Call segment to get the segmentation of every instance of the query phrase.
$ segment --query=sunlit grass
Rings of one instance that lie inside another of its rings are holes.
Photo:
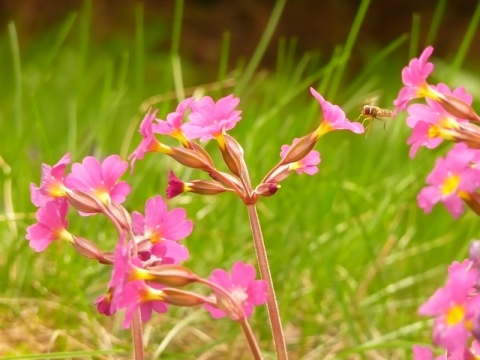
[[[409,61],[407,48],[416,48],[417,37],[407,42],[407,34],[399,37],[383,50],[369,55],[368,66],[354,74],[348,72],[348,57],[359,29],[358,23],[347,44],[326,60],[314,52],[297,57],[291,40],[280,42],[276,70],[260,70],[256,59],[234,72],[227,71],[228,37],[225,33],[219,79],[204,79],[187,60],[179,58],[178,26],[171,54],[157,54],[147,50],[141,6],[135,14],[136,38],[122,47],[96,44],[87,35],[92,7],[89,1],[79,14],[69,16],[54,30],[20,53],[14,23],[0,40],[0,49],[11,56],[0,57],[1,77],[0,100],[1,161],[0,270],[0,354],[15,356],[49,351],[62,353],[63,358],[128,358],[130,332],[120,329],[120,317],[109,319],[97,314],[92,303],[106,288],[110,269],[84,260],[65,244],[54,244],[45,253],[35,255],[24,238],[25,228],[36,220],[29,198],[29,182],[39,183],[41,163],[53,164],[69,150],[75,162],[87,155],[103,157],[113,153],[129,154],[140,140],[136,128],[148,105],[158,108],[161,118],[177,106],[175,94],[201,92],[217,97],[232,92],[241,98],[242,120],[231,133],[243,144],[254,184],[278,161],[280,146],[311,131],[321,118],[319,107],[308,91],[310,85],[320,90],[329,101],[343,105],[350,119],[356,119],[363,96],[379,89],[384,93],[380,104],[388,108],[400,87],[400,68]],[[292,358],[371,358],[371,354],[390,359],[408,357],[412,342],[429,342],[430,332],[428,323],[416,315],[417,306],[443,281],[449,262],[465,257],[467,242],[478,234],[478,221],[471,213],[456,222],[440,206],[427,216],[416,207],[416,196],[440,151],[428,152],[422,149],[414,160],[409,159],[406,139],[410,134],[404,123],[404,114],[385,123],[376,121],[368,138],[340,131],[324,136],[317,147],[323,157],[318,176],[290,176],[275,197],[262,200],[258,205],[288,343]],[[187,263],[196,273],[207,276],[215,267],[229,268],[237,259],[256,263],[245,207],[231,194],[212,197],[185,195],[170,201],[171,207],[184,206],[196,227],[186,242],[193,257]],[[213,321],[201,310],[175,309],[167,315],[157,316],[146,327],[147,353],[167,359],[192,359],[208,353],[217,358],[245,352],[244,340],[238,325],[227,320]],[[173,169],[181,179],[205,178],[205,174],[180,167],[164,156],[150,154],[136,164],[135,173],[124,177],[134,188],[125,206],[130,210],[142,211],[146,198],[165,191],[168,170]],[[102,218],[71,218],[72,231],[97,242],[106,251],[116,243],[114,228]],[[258,309],[251,323],[264,349],[272,351],[265,309]],[[206,146],[219,159],[214,144]],[[82,355],[72,355],[71,351],[83,351]]]

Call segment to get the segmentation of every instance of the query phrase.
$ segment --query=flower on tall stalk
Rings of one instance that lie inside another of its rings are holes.
[[[480,152],[469,148],[463,143],[457,143],[449,152],[445,158],[439,158],[436,163],[434,168],[427,178],[427,182],[429,185],[421,190],[418,196],[418,204],[426,213],[430,212],[435,204],[439,202],[443,203],[452,216],[457,217],[463,213],[463,200],[468,200],[471,193],[475,191],[480,184],[480,173],[479,169],[475,164],[478,160]]]
[[[33,182],[30,186],[31,198],[32,203],[36,206],[40,207],[53,200],[65,196],[66,192],[66,188],[64,184],[65,173],[66,167],[71,161],[70,153],[66,153],[56,164],[52,166],[45,164],[42,165],[42,172],[40,185],[38,188]]]
[[[63,199],[59,199],[49,202],[39,209],[36,214],[37,223],[32,225],[27,228],[27,232],[26,239],[29,240],[29,245],[37,252],[42,252],[54,241],[59,240],[63,240],[74,244],[74,236],[67,231],[68,223],[66,217],[69,206],[67,201]]]
[[[182,129],[189,140],[198,139],[203,142],[214,138],[218,140],[222,138],[223,133],[234,128],[237,122],[241,120],[241,111],[236,109],[240,99],[232,95],[222,98],[216,102],[210,97],[206,96],[191,104],[192,111],[188,117],[190,121],[182,125]]]
[[[69,189],[76,190],[93,195],[105,205],[112,203],[110,202],[123,203],[130,191],[130,186],[125,182],[119,180],[126,170],[128,166],[127,162],[121,160],[118,155],[111,155],[101,163],[95,157],[89,156],[85,158],[82,163],[74,163],[71,169],[71,173],[66,176],[65,180],[65,184]]]
[[[222,287],[234,299],[235,303],[243,308],[244,317],[249,317],[253,314],[254,307],[264,304],[267,300],[266,287],[266,283],[262,280],[255,280],[256,274],[255,268],[251,265],[238,261],[233,265],[231,277],[225,270],[219,269],[215,269],[209,279],[210,281]],[[204,305],[213,318],[221,318],[229,315],[233,320],[238,321],[243,317],[243,314],[239,314],[234,308],[231,308],[229,299],[225,299],[223,294],[216,292],[217,306],[213,306],[208,304]]]

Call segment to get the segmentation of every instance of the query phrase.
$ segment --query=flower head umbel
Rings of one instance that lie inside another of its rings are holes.
[[[428,85],[426,79],[434,69],[434,65],[428,61],[433,51],[433,46],[428,46],[422,53],[419,58],[415,58],[410,61],[409,65],[402,70],[402,81],[404,85],[393,104],[396,108],[395,112],[401,111],[405,110],[409,102],[413,99],[421,97],[429,97],[435,99],[438,97],[438,93]]]
[[[66,167],[70,162],[71,158],[69,153],[66,153],[53,167],[49,165],[43,164],[42,169],[41,182],[39,187],[32,183],[30,186],[31,200],[34,205],[38,207],[44,206],[48,202],[60,197],[64,197],[66,192],[64,181]]]
[[[82,163],[75,163],[72,165],[71,172],[65,179],[65,184],[69,189],[76,190],[93,195],[106,205],[112,202],[118,203],[122,203],[130,191],[130,187],[125,181],[118,181],[126,170],[128,166],[127,162],[121,160],[118,155],[111,155],[101,163],[94,157],[89,156],[85,158]]]
[[[239,261],[234,264],[231,277],[226,271],[219,269],[215,269],[209,279],[210,281],[221,286],[234,299],[235,303],[243,308],[243,312],[246,317],[250,317],[253,313],[254,307],[265,303],[267,299],[266,288],[266,283],[262,280],[255,280],[256,273],[255,269],[252,265],[243,263]],[[216,291],[217,303],[217,307],[210,305],[205,305],[205,307],[210,313],[213,318],[220,318],[228,315],[234,320],[238,320],[243,316],[229,306],[229,301],[225,299],[223,295]]]
[[[318,165],[321,161],[319,151],[313,150],[302,159],[296,162],[289,164],[289,170],[295,170],[298,174],[305,173],[309,175],[315,175],[318,171]],[[281,150],[280,157],[284,158],[291,146],[289,145],[282,145]],[[297,138],[295,138],[292,145],[296,144],[300,140]]]
[[[66,216],[69,208],[67,200],[59,199],[54,201],[49,202],[39,209],[36,215],[37,223],[28,227],[27,232],[26,239],[30,241],[30,246],[37,252],[43,252],[54,240],[64,240],[71,243],[74,243],[74,237],[67,231],[68,223]]]
[[[345,113],[338,105],[334,105],[327,101],[314,89],[310,88],[311,94],[316,98],[320,105],[322,110],[322,121],[320,125],[316,130],[314,134],[317,141],[323,134],[333,130],[349,130],[355,133],[364,133],[364,128],[362,124],[355,122],[350,122],[346,117]]]
[[[182,128],[187,138],[192,140],[198,138],[202,141],[206,141],[214,138],[221,141],[223,133],[234,128],[237,122],[241,120],[241,111],[235,109],[239,103],[240,99],[230,95],[215,102],[211,97],[206,96],[191,104],[192,111],[189,116],[190,121],[184,124]]]
[[[480,305],[480,296],[473,291],[478,275],[470,260],[466,260],[462,263],[454,262],[448,269],[449,275],[445,286],[437,290],[419,309],[419,314],[429,316],[435,316],[434,329],[434,340],[435,344],[443,347],[450,352],[455,350],[459,347],[465,347],[470,334],[472,320]]]
[[[422,189],[418,196],[418,204],[426,213],[430,212],[434,205],[438,202],[442,202],[454,217],[458,217],[463,211],[463,204],[462,199],[467,201],[470,197],[469,194],[475,191],[480,184],[480,173],[477,166],[472,166],[476,163],[479,156],[479,150],[469,149],[464,143],[457,143],[450,151],[445,158],[438,159],[434,168],[427,178],[428,186]]]
[[[188,252],[186,248],[177,242],[183,239],[191,234],[193,227],[192,221],[186,219],[186,211],[182,208],[178,208],[168,211],[166,203],[159,194],[153,198],[148,199],[145,206],[145,216],[137,212],[133,212],[132,217],[134,234],[141,236],[145,240],[147,240],[152,245],[162,241],[166,241],[171,251],[177,254],[179,258],[175,259],[175,264],[188,259]],[[175,252],[174,248],[178,248]]]

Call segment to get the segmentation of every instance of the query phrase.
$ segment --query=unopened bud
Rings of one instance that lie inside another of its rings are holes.
[[[243,155],[244,153],[242,148],[238,142],[234,138],[227,134],[223,134],[224,142],[224,146],[220,146],[221,153],[224,160],[227,166],[230,170],[234,174],[240,177],[243,175],[240,175],[244,172],[243,165]]]
[[[210,171],[212,168],[212,166],[207,159],[204,158],[204,156],[193,150],[186,148],[172,147],[171,150],[172,151],[167,154],[178,162],[183,165],[187,167],[204,170],[205,171]]]
[[[114,219],[122,228],[123,229],[128,231],[131,227],[131,217],[130,215],[122,205],[114,202],[110,203],[106,206],[106,207],[108,211],[110,214]]]
[[[180,306],[189,307],[201,305],[205,304],[207,301],[204,297],[194,293],[177,289],[166,288],[161,289],[162,295],[162,301],[173,305]]]
[[[177,287],[181,287],[194,282],[198,280],[197,276],[190,270],[188,268],[178,265],[162,264],[147,268],[149,275],[149,279],[155,282],[168,286]]]
[[[89,214],[93,214],[103,212],[103,207],[99,201],[98,198],[93,195],[75,190],[68,189],[66,193],[66,197],[69,203],[77,210],[83,213]]]
[[[460,192],[459,194],[462,199],[469,207],[473,212],[479,216],[480,216],[480,194],[476,193],[472,193]]]
[[[89,259],[97,260],[99,263],[106,264],[113,264],[113,259],[106,255],[92,242],[86,239],[79,237],[74,236],[74,241],[72,245],[77,252],[81,255]]]
[[[257,194],[264,197],[269,197],[275,195],[278,190],[281,186],[279,184],[273,183],[263,183],[258,186],[257,187],[254,191]]]
[[[311,133],[301,138],[295,143],[291,146],[283,158],[280,164],[288,164],[296,162],[301,160],[306,157],[315,146],[318,140],[319,139],[315,137],[315,133]]]
[[[438,103],[448,112],[454,116],[458,118],[473,121],[480,121],[480,117],[476,114],[472,107],[456,97],[451,95],[441,94],[437,99]]]

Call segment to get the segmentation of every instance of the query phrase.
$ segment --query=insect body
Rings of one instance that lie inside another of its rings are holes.
[[[384,120],[381,118],[392,118],[395,116],[393,112],[393,111],[386,109],[381,108],[377,106],[371,105],[364,105],[361,109],[360,111],[361,113],[357,119],[361,118],[359,117],[364,117],[362,124],[362,126],[365,121],[369,120],[371,121],[369,125],[367,127],[366,132],[367,136],[372,124],[375,119],[382,120]]]

